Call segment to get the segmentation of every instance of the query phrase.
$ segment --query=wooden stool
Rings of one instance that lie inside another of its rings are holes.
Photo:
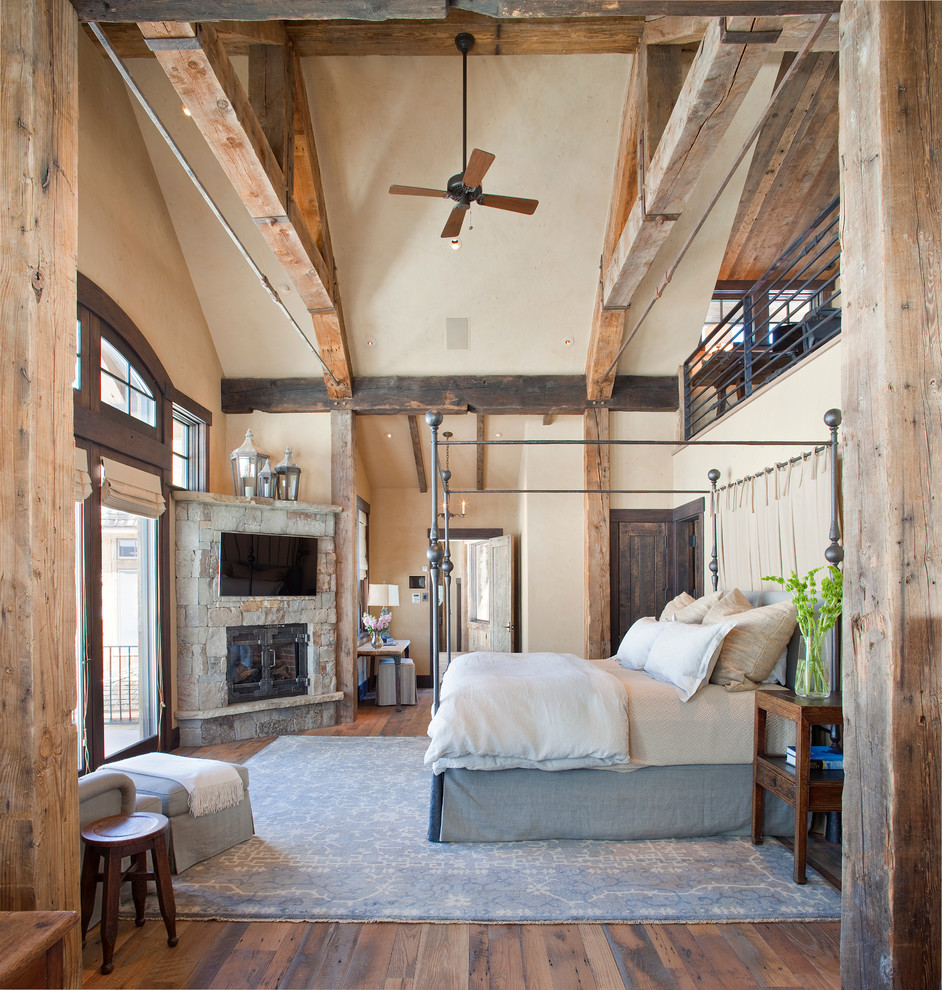
[[[147,880],[155,880],[159,906],[167,930],[169,947],[176,946],[178,939],[175,929],[175,905],[170,872],[166,838],[170,822],[164,815],[152,812],[137,812],[125,815],[116,815],[91,823],[82,830],[81,835],[86,844],[81,881],[81,927],[83,947],[94,905],[97,882],[103,880],[102,907],[100,927],[103,951],[102,975],[113,971],[113,955],[117,932],[119,890],[123,880],[131,880],[136,926],[143,926]],[[132,857],[131,867],[122,873],[121,864],[124,857]],[[153,872],[147,872],[147,850],[151,853]],[[104,857],[104,871],[99,873],[100,857]]]

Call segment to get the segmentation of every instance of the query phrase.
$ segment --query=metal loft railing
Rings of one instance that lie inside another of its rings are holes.
[[[688,440],[765,384],[772,381],[841,332],[840,290],[839,198],[835,198],[805,231],[783,253],[761,279],[743,293],[736,306],[705,334],[700,344],[683,365],[685,436]]]

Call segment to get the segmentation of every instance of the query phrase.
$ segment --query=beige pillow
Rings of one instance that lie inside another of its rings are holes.
[[[667,603],[659,617],[659,621],[672,621],[677,611],[693,603],[695,600],[688,592],[683,592]]]
[[[704,617],[721,598],[722,592],[716,591],[695,600],[674,612],[673,621],[689,624],[700,624]]]
[[[724,639],[722,649],[711,679],[714,684],[739,685],[738,689],[757,687],[772,673],[780,656],[787,645],[797,625],[797,612],[792,602],[780,602],[774,604],[753,608],[725,616],[716,616],[713,622],[733,622],[733,627]]]
[[[719,601],[712,605],[702,620],[703,624],[707,624],[722,621],[728,617],[752,610],[754,607],[741,591],[737,588],[723,596]]]

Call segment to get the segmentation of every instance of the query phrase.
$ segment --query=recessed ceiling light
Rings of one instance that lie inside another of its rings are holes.
[[[384,436],[388,439],[393,439],[395,435],[391,432],[386,432]]]
[[[192,116],[191,113],[188,108],[184,103],[181,108],[183,113],[188,117]]]
[[[574,343],[574,338],[571,336],[566,336],[561,341],[564,346],[572,346]]]
[[[376,342],[374,338],[371,337],[366,339],[366,346],[369,347],[374,347],[376,343]]]
[[[494,434],[495,438],[499,439],[503,436],[502,432],[497,432]]]

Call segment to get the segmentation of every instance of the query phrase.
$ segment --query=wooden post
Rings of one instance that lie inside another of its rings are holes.
[[[331,411],[331,478],[332,502],[343,509],[335,518],[336,592],[336,660],[337,690],[343,691],[344,698],[340,705],[340,717],[343,722],[355,721],[357,709],[357,673],[356,650],[357,608],[357,575],[356,430],[355,414],[348,410]]]
[[[840,84],[840,137],[842,240],[845,559],[843,688],[846,756],[843,829],[842,984],[858,988],[938,987],[942,978],[942,858],[940,854],[940,686],[942,682],[942,517],[934,500],[942,489],[942,435],[940,318],[942,235],[942,123],[936,111],[942,104],[942,6],[934,2],[874,3],[846,0],[841,9]]]
[[[0,910],[77,910],[79,903],[77,740],[70,714],[76,705],[74,639],[75,624],[72,388],[75,360],[77,204],[77,16],[68,1],[0,4],[0,187],[3,191],[0,243],[0,569],[0,753],[2,875],[0,879]],[[76,928],[65,939],[65,985],[80,986],[80,953]]]
[[[584,497],[584,578],[585,600],[584,641],[585,657],[590,658],[603,658],[611,655],[610,577],[610,495],[586,493]],[[596,408],[584,413],[584,438],[589,441],[604,441],[600,444],[584,446],[584,488],[588,490],[609,490],[610,484],[609,413],[608,409]]]

